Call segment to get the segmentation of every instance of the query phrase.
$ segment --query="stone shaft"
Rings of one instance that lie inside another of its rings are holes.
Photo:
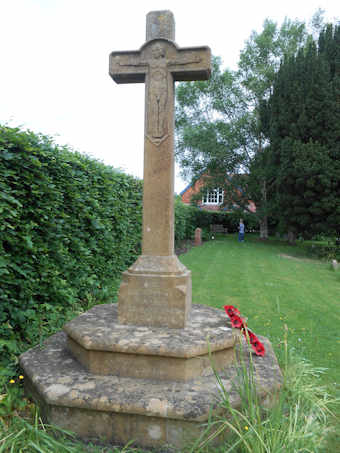
[[[175,39],[175,24],[174,17],[171,11],[167,10],[162,11],[153,11],[148,13],[146,17],[146,41],[159,38],[163,38],[174,41]]]
[[[124,273],[118,300],[118,319],[123,324],[133,324],[177,328],[184,328],[190,316],[191,304],[191,276],[189,271],[183,267],[174,254],[174,81],[204,80],[210,77],[211,55],[209,47],[180,48],[174,43],[175,33],[173,14],[169,11],[154,11],[147,15],[147,41],[139,51],[112,52],[110,56],[110,76],[118,83],[145,83],[145,116],[143,218],[142,254],[131,268]]]

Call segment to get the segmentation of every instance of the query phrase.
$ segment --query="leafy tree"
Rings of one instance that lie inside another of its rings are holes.
[[[309,41],[305,47],[299,51],[297,55],[286,59],[277,74],[272,95],[267,103],[262,106],[261,116],[266,134],[270,141],[271,164],[275,169],[275,189],[272,203],[272,207],[282,229],[286,229],[294,235],[301,233],[306,236],[321,232],[335,232],[340,223],[340,145],[339,141],[340,133],[339,84],[340,76],[340,27],[328,25],[321,31],[317,46],[314,41]]]
[[[204,82],[195,82],[179,85],[177,92],[176,130],[177,134],[176,156],[185,178],[194,180],[205,176],[204,190],[223,186],[227,195],[225,205],[237,204],[244,209],[247,209],[249,199],[256,200],[258,219],[262,228],[262,236],[267,237],[266,220],[266,179],[259,165],[253,165],[253,161],[257,154],[263,151],[264,145],[259,118],[259,109],[262,101],[270,95],[275,73],[284,54],[293,54],[306,37],[304,24],[286,19],[280,29],[273,21],[266,20],[261,34],[253,32],[244,49],[241,53],[238,71],[221,70],[221,60],[214,58],[211,80]],[[249,176],[250,168],[253,172]]]
[[[286,18],[280,28],[273,21],[266,19],[261,33],[253,32],[240,54],[239,69],[238,74],[242,85],[245,89],[249,100],[249,108],[252,112],[253,132],[252,136],[254,152],[250,168],[249,187],[251,187],[251,197],[257,204],[260,223],[260,237],[265,240],[268,236],[268,215],[269,211],[268,200],[268,191],[270,191],[271,173],[266,171],[267,166],[262,166],[263,162],[267,160],[266,156],[261,156],[267,144],[262,131],[263,127],[260,116],[261,107],[272,92],[275,75],[283,58],[295,54],[297,50],[307,39],[306,28],[305,24],[296,20],[292,21]]]

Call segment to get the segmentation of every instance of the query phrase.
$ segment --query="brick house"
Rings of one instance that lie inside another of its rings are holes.
[[[224,189],[218,188],[213,190],[207,190],[205,195],[203,195],[202,199],[197,202],[197,206],[202,209],[212,211],[219,211],[224,200]],[[202,177],[196,181],[193,185],[188,185],[180,194],[182,202],[186,204],[190,204],[193,196],[199,193],[204,184]],[[249,200],[248,203],[248,209],[252,212],[256,212],[256,206],[253,201]],[[237,207],[236,202],[233,207]],[[228,210],[224,206],[223,210]]]

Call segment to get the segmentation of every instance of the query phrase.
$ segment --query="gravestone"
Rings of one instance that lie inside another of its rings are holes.
[[[202,244],[202,229],[200,228],[196,228],[195,231],[195,246],[201,246]]]
[[[234,331],[222,310],[191,303],[191,274],[174,255],[174,152],[174,80],[200,80],[208,78],[210,73],[210,51],[208,47],[180,48],[174,42],[175,31],[172,13],[167,10],[148,13],[146,43],[137,51],[113,52],[110,56],[110,74],[117,83],[145,83],[146,98],[145,106],[144,182],[143,205],[143,236],[142,255],[123,275],[117,304],[98,305],[67,323],[62,331],[50,337],[42,347],[38,346],[21,355],[20,363],[25,375],[25,388],[40,406],[42,417],[47,422],[76,433],[80,438],[114,444],[133,441],[144,447],[158,447],[166,444],[181,448],[201,434],[201,424],[209,419],[212,410],[217,411],[220,388],[216,381],[212,365],[221,373],[222,382],[230,393],[230,401],[233,406],[239,405],[240,399],[231,382],[236,379],[235,348],[240,333]],[[269,342],[264,338],[267,354],[265,358],[254,358],[255,382],[263,399],[279,386],[280,372]]]

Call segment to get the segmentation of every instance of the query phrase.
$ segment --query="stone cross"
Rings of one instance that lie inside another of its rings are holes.
[[[146,42],[138,51],[124,51],[112,52],[110,56],[110,75],[116,83],[145,83],[145,117],[144,162],[143,219],[142,255],[129,271],[136,274],[176,274],[183,273],[183,267],[177,261],[174,255],[174,81],[204,80],[210,77],[211,63],[211,53],[209,47],[180,48],[174,43],[175,27],[173,15],[170,11],[154,11],[147,14]],[[159,309],[166,303],[171,304],[171,296],[164,296],[167,290],[160,294],[160,286],[156,284],[157,290],[141,294],[142,301],[137,299],[137,294],[126,289],[123,274],[123,280],[118,301],[120,305],[119,315],[121,322],[138,322],[148,325],[147,321],[140,321],[144,309],[131,318],[131,311],[135,310],[134,305],[139,303],[141,307],[152,306]],[[154,325],[168,325],[168,321],[164,320]],[[144,288],[148,287],[148,282],[144,282]],[[129,285],[135,288],[134,284]]]

